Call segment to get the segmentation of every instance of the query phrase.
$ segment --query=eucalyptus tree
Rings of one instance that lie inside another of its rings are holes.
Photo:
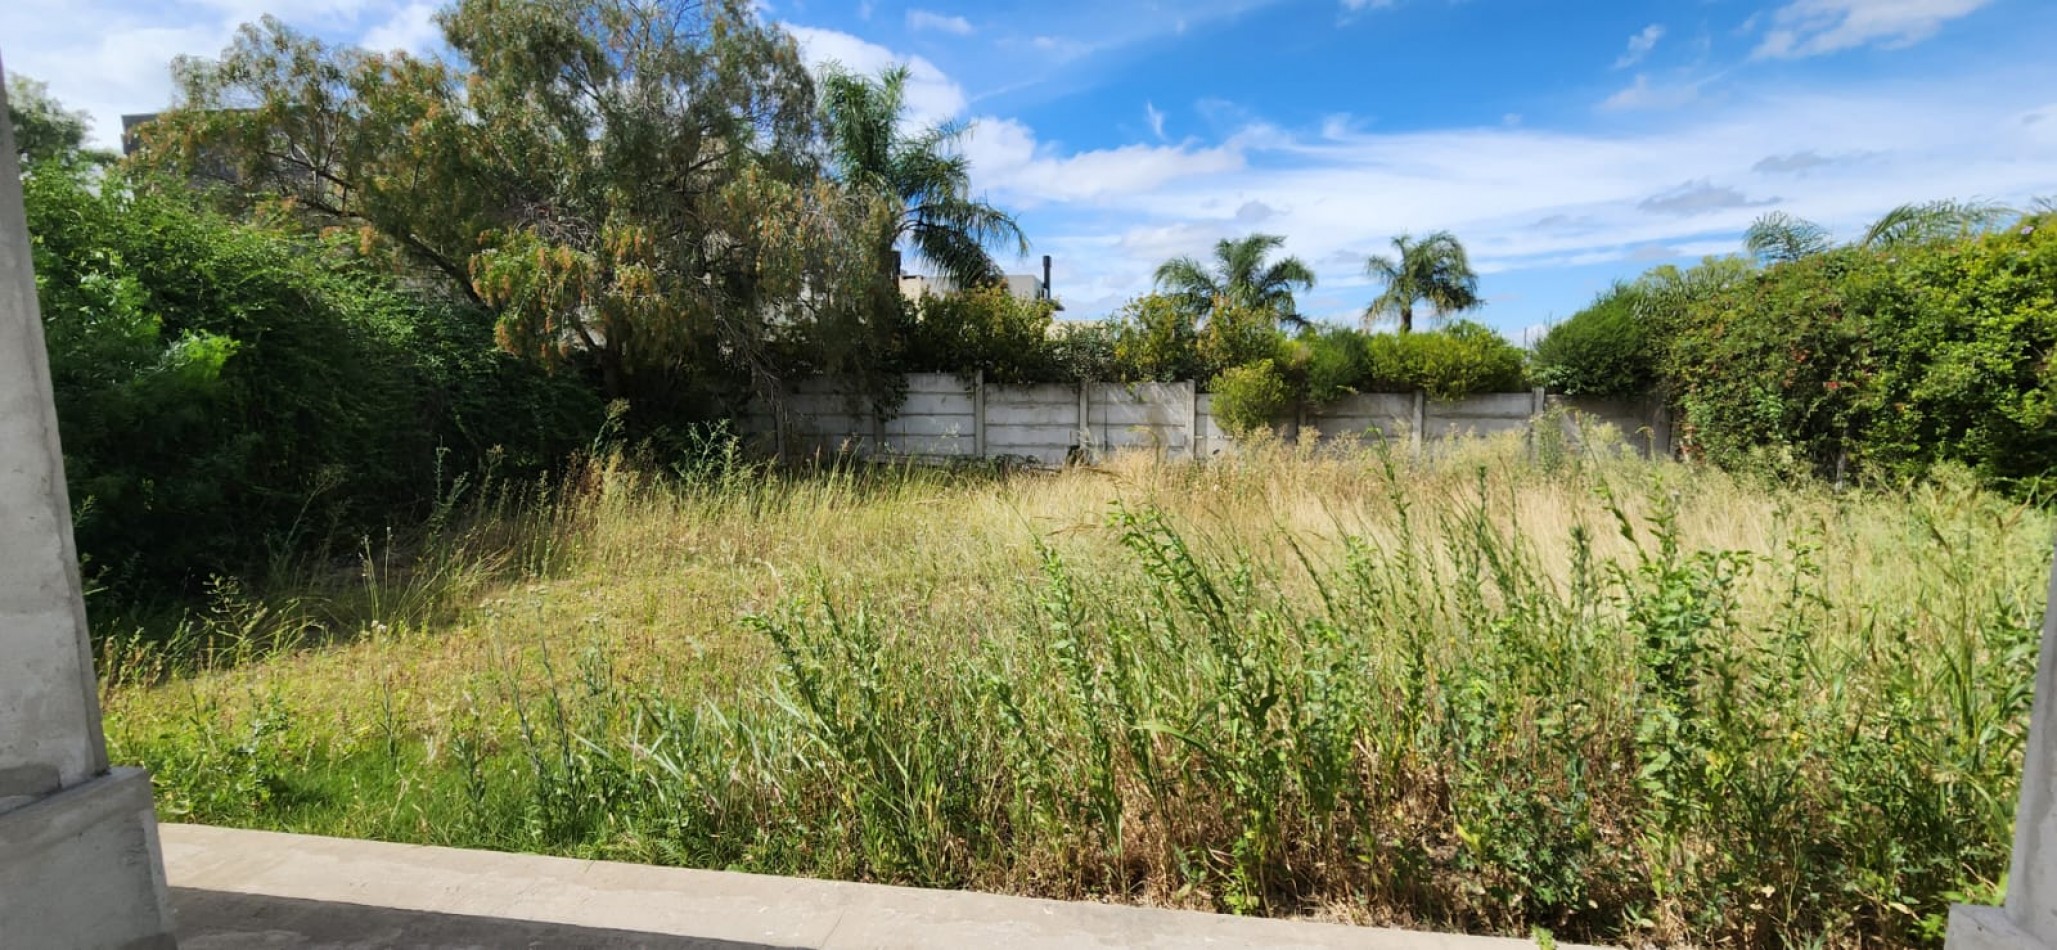
[[[242,28],[220,59],[179,61],[180,105],[153,125],[148,155],[188,176],[216,177],[229,201],[250,209],[278,209],[314,228],[360,232],[362,250],[414,266],[491,311],[504,348],[547,365],[594,370],[607,394],[669,401],[691,392],[733,395],[738,375],[768,390],[800,345],[831,353],[863,353],[876,347],[829,345],[816,324],[865,327],[841,312],[882,292],[872,270],[853,288],[848,261],[865,259],[877,208],[821,177],[813,159],[819,138],[813,83],[790,36],[761,20],[748,0],[460,0],[437,16],[454,57],[449,61],[327,45],[270,18]]]
[[[1366,307],[1365,323],[1389,316],[1396,318],[1400,333],[1412,332],[1416,305],[1426,303],[1435,315],[1441,316],[1473,310],[1482,304],[1477,292],[1478,280],[1462,244],[1449,231],[1436,231],[1417,239],[1405,234],[1392,238],[1395,255],[1372,255],[1366,263],[1366,274],[1384,285],[1383,291]]]
[[[905,97],[908,69],[895,65],[870,78],[832,67],[822,78],[820,95],[827,149],[835,174],[846,186],[878,195],[898,204],[889,227],[880,238],[879,258],[882,268],[894,269],[893,250],[902,246],[963,288],[999,278],[1000,269],[989,252],[1000,249],[1019,255],[1028,253],[1028,242],[1014,217],[971,194],[969,161],[960,147],[970,127],[960,122],[948,121],[916,130],[908,130]]]
[[[1316,277],[1308,266],[1294,255],[1272,259],[1270,254],[1284,246],[1283,236],[1255,233],[1241,239],[1221,239],[1215,246],[1211,266],[1189,256],[1176,257],[1160,265],[1154,273],[1155,284],[1198,320],[1224,305],[1270,315],[1274,324],[1298,327],[1307,323],[1296,307],[1295,292],[1312,289]]]

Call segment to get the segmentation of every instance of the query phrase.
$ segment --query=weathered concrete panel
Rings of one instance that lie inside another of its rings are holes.
[[[968,392],[936,393],[918,393],[910,392],[895,411],[896,415],[904,416],[938,414],[970,415],[974,408],[974,397]]]
[[[1429,400],[1427,409],[1431,419],[1440,415],[1445,417],[1458,416],[1472,417],[1487,416],[1527,418],[1533,412],[1533,395],[1529,393],[1490,393],[1475,395],[1456,400]]]
[[[973,440],[968,436],[902,436],[888,435],[884,441],[885,451],[891,455],[948,458],[970,457],[975,454]]]
[[[1075,400],[1065,404],[995,404],[989,400],[986,410],[987,424],[991,427],[1018,425],[1057,425],[1062,424],[1077,425],[1077,406]]]
[[[1078,391],[1075,386],[1060,384],[1037,384],[1024,386],[1002,385],[988,386],[986,396],[989,409],[994,407],[1021,405],[1026,406],[1077,405]]]
[[[968,396],[973,387],[973,379],[952,374],[926,373],[918,373],[906,375],[906,391],[910,394],[938,393],[962,395]]]
[[[1020,425],[1003,427],[988,425],[986,439],[988,447],[1009,446],[1071,446],[1080,442],[1081,432],[1074,426],[1048,425],[1026,426]]]
[[[968,440],[972,437],[974,421],[970,415],[937,415],[933,416],[903,415],[886,420],[882,426],[884,434],[891,436],[897,435],[920,436],[961,436]]]

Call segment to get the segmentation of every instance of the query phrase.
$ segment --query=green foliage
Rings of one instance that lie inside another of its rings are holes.
[[[911,371],[968,373],[984,372],[988,382],[1023,383],[1049,380],[1060,373],[1049,335],[1055,308],[1048,300],[1021,300],[1002,285],[989,285],[962,292],[926,295],[913,306],[913,325],[907,329],[904,365]]]
[[[1325,404],[1354,393],[1376,391],[1378,387],[1371,358],[1370,343],[1365,334],[1350,328],[1327,326],[1304,333],[1294,342],[1303,349],[1298,363],[1305,380],[1307,400],[1314,404]]]
[[[1275,315],[1264,309],[1225,304],[1212,310],[1195,343],[1195,354],[1202,379],[1231,368],[1280,358],[1283,337],[1276,328]]]
[[[1695,454],[1728,467],[1765,466],[1776,472],[1835,474],[1847,468],[1851,438],[1862,422],[1856,396],[1871,357],[1862,319],[1852,309],[1845,282],[1854,271],[1877,267],[1879,262],[1861,251],[1845,249],[1799,259],[1748,281],[1692,301],[1668,355],[1667,373],[1677,391],[1689,447]]]
[[[1531,372],[1538,383],[1556,392],[1577,396],[1639,396],[1651,393],[1657,385],[1662,340],[1656,316],[1646,304],[1649,296],[1638,285],[1619,282],[1596,298],[1592,304],[1552,328],[1534,347]]]
[[[6,79],[6,118],[11,128],[17,159],[24,167],[51,161],[69,161],[83,158],[98,161],[110,161],[113,156],[84,148],[91,121],[87,112],[69,110],[49,95],[46,84],[21,74],[9,74]]]
[[[1212,411],[1217,422],[1232,436],[1244,437],[1268,428],[1277,417],[1292,408],[1293,393],[1286,380],[1272,360],[1267,358],[1227,368],[1213,378],[1209,388],[1213,394]]]
[[[2030,491],[2057,471],[2057,376],[2048,355],[2057,349],[2057,235],[2030,218],[2014,229],[1956,241],[1934,241],[1878,251],[1847,247],[1779,266],[1694,300],[1666,359],[1693,452],[1717,463],[1840,477],[1919,477],[1941,463],[1962,464],[1990,483]]]
[[[228,207],[274,213],[309,227],[358,231],[363,253],[439,279],[440,288],[496,310],[500,340],[510,351],[551,368],[596,373],[605,396],[632,398],[643,420],[660,426],[679,414],[713,416],[750,392],[771,398],[790,376],[837,369],[868,383],[881,376],[899,306],[884,262],[899,197],[827,180],[811,158],[820,140],[813,87],[793,40],[739,0],[650,4],[619,0],[465,0],[438,14],[445,37],[461,58],[439,62],[328,45],[271,19],[244,27],[220,60],[180,60],[181,103],[155,123],[145,158],[189,176],[221,178]]]
[[[1198,354],[1199,329],[1197,313],[1175,298],[1159,294],[1151,294],[1129,301],[1109,322],[1113,346],[1114,382],[1171,381],[1197,378],[1203,374],[1203,363]]]
[[[1524,352],[1488,327],[1469,321],[1457,320],[1438,330],[1418,333],[1371,335],[1367,342],[1369,374],[1362,391],[1425,391],[1434,399],[1455,399],[1478,393],[1523,391],[1526,387]]]
[[[1053,381],[1137,381],[1124,373],[1118,354],[1121,340],[1118,327],[1110,321],[1067,321],[1053,323],[1047,343],[1048,360]]]
[[[2011,230],[1956,244],[1902,250],[1877,274],[1887,286],[1864,289],[1876,372],[1861,391],[1870,420],[1861,451],[1865,462],[1883,473],[1911,477],[1946,462],[1963,464],[1991,484],[2030,490],[2057,474],[2057,291],[2057,228],[2048,216]]]
[[[333,250],[220,220],[155,190],[134,191],[117,182],[46,170],[23,182],[80,550],[98,581],[132,593],[145,586],[194,584],[215,572],[241,572],[354,531],[405,521],[431,501],[440,481],[497,462],[511,475],[550,464],[584,440],[596,421],[598,404],[573,384],[539,378],[495,352],[481,314],[466,308],[422,303]]]

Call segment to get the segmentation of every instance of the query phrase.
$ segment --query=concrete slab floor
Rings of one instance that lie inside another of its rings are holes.
[[[860,948],[1219,948],[1301,948],[1305,950],[1504,950],[1535,946],[1528,941],[1221,916],[1202,913],[624,864],[167,824],[160,831],[183,950],[368,950],[372,948],[559,948],[697,950],[856,950]]]

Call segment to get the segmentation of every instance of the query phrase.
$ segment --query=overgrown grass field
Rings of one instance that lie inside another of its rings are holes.
[[[256,591],[224,585],[207,615],[106,638],[100,658],[112,755],[156,769],[164,818],[249,827],[1025,894],[1628,943],[1887,945],[1937,942],[1950,899],[1995,900],[2005,864],[2053,531],[2049,514],[1947,479],[1897,492],[1760,483],[1698,468],[1480,442],[1421,459],[1375,450],[1342,454],[1273,445],[1206,466],[1130,460],[1054,474],[841,467],[797,477],[721,459],[666,478],[608,457],[561,484],[456,492],[424,541],[370,541],[352,571],[313,567]]]

